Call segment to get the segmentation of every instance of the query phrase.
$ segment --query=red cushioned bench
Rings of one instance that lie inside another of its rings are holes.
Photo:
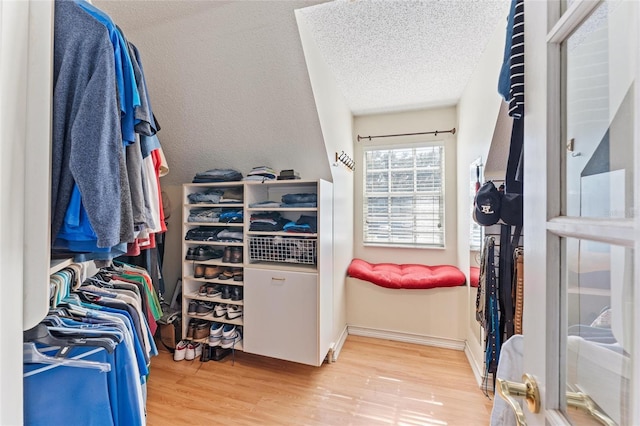
[[[427,289],[441,287],[450,287],[461,286],[466,283],[466,277],[457,267],[450,265],[439,265],[431,266],[419,264],[404,264],[382,263],[373,264],[358,258],[352,260],[347,270],[349,276],[373,283],[383,287],[395,289]]]

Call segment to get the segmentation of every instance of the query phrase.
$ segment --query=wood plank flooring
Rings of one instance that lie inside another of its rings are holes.
[[[219,362],[182,361],[174,362],[170,353],[164,352],[152,359],[150,378],[148,382],[147,421],[150,426],[179,425],[296,425],[364,425],[488,425],[492,403],[479,389],[463,352],[412,344],[349,335],[336,362],[318,368],[249,354],[237,351],[234,364],[230,356]]]

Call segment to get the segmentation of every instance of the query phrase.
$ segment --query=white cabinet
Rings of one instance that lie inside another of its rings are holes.
[[[246,311],[245,318],[246,326],[244,351],[248,352],[317,366],[322,363],[317,332],[318,316],[317,273],[308,273],[259,269],[247,267],[245,271],[245,303]]]

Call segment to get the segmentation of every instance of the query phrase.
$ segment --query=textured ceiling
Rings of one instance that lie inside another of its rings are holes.
[[[337,0],[302,9],[301,13],[307,22],[322,53],[353,113],[357,115],[456,105],[491,35],[499,25],[506,24],[509,0]]]

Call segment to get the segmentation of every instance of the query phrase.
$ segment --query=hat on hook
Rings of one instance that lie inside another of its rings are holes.
[[[479,225],[486,226],[490,226],[496,224],[500,219],[502,195],[495,186],[492,181],[487,181],[479,189],[476,194],[474,202],[474,211],[473,218]]]

